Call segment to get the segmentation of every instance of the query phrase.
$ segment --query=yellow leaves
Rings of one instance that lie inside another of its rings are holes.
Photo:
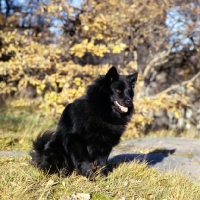
[[[71,54],[73,54],[78,57],[82,57],[85,53],[87,49],[88,40],[87,39],[83,40],[81,43],[74,45],[72,48],[71,46],[70,52],[71,50]]]
[[[103,39],[103,35],[100,33],[99,32],[96,36],[96,39],[100,39],[98,40]]]
[[[179,111],[175,111],[174,114],[176,119],[177,117],[177,119],[180,118],[180,112]]]
[[[42,109],[49,113],[55,113],[53,114],[57,113],[61,114],[64,108],[64,105],[62,105],[62,100],[61,95],[55,92],[47,92],[44,97],[44,101],[41,105],[40,103],[40,109]]]
[[[63,9],[62,5],[59,5],[58,8],[59,11],[62,11]]]
[[[112,52],[116,54],[121,52],[120,46],[115,46],[112,51]]]
[[[82,85],[81,84],[81,78],[77,77],[76,77],[73,82],[78,86]]]
[[[130,7],[132,9],[134,9],[138,6],[136,4],[132,4]]]
[[[102,44],[98,45],[96,45],[93,52],[91,52],[98,56],[103,57],[104,56],[104,52],[105,53],[108,51],[106,46]]]
[[[148,19],[148,16],[143,16],[139,18],[140,22],[144,22],[148,21],[149,17]]]
[[[88,31],[89,29],[89,28],[86,24],[83,28],[83,30]]]
[[[6,83],[4,82],[0,82],[0,94],[1,94],[2,90],[3,92],[6,87]]]
[[[137,81],[137,85],[141,87],[145,86],[144,85],[144,81],[142,79],[141,81]]]
[[[89,42],[88,39],[86,39],[84,40],[79,44],[74,45],[70,50],[71,50],[71,54],[75,54],[73,55],[80,57],[84,56],[85,52],[88,52],[101,57],[108,51],[106,46],[103,44],[99,44],[95,45],[94,43],[94,39],[91,39]]]
[[[27,101],[26,99],[21,98],[19,99],[13,99],[11,102],[11,106],[16,107],[26,107],[24,106],[29,107],[30,107],[32,103],[31,101]]]
[[[132,61],[128,63],[127,66],[137,71],[138,71],[138,68],[137,61]]]
[[[193,83],[194,82],[189,82],[186,86],[186,88],[190,90],[194,90]]]
[[[92,41],[87,43],[86,48],[87,53],[88,52],[92,52],[95,47],[94,42],[94,40],[92,40]]]
[[[50,13],[54,13],[59,10],[59,11],[62,10],[62,7],[58,5],[53,4],[49,4],[51,5],[47,6],[47,11]]]
[[[32,77],[27,77],[27,80],[31,85],[36,86],[41,84],[41,81],[37,79],[35,79]]]
[[[24,78],[20,80],[17,87],[19,88],[17,89],[26,88],[28,82],[27,79]]]
[[[100,30],[104,30],[108,27],[103,23],[97,22],[94,22],[93,26],[93,30],[96,30],[95,33],[97,30],[102,31]]]
[[[58,48],[56,48],[55,53],[57,54],[61,54],[62,52],[62,50]]]
[[[0,62],[0,75],[6,75],[6,69],[7,68],[3,67],[3,63],[1,62]],[[2,67],[1,65],[2,63]]]
[[[121,51],[125,49],[126,45],[127,44],[121,43],[118,41],[117,43],[119,44],[115,45],[112,45],[111,43],[110,48],[112,49],[112,53],[116,54],[121,52]]]
[[[159,112],[157,111],[163,110],[167,111],[169,113],[173,113],[176,118],[180,118],[181,114],[181,108],[185,108],[183,107],[188,106],[190,105],[187,102],[186,98],[182,98],[179,96],[173,96],[173,97],[167,94],[159,94],[161,95],[154,96],[154,98],[147,97],[145,96],[141,98],[137,99],[136,103],[135,101],[135,106],[139,113],[138,113],[140,117],[141,113],[143,116],[143,118],[146,114],[154,112]],[[138,120],[134,119],[138,122],[136,123],[139,123],[141,118],[139,117],[139,119],[137,115]],[[140,80],[137,85],[137,87],[140,87]],[[147,121],[146,123],[148,123]]]
[[[9,31],[7,34],[7,35],[4,39],[4,40],[6,43],[10,43],[13,38],[14,34],[13,36],[12,32]]]
[[[46,93],[44,97],[44,99],[52,99],[52,101],[56,101],[57,97],[57,93],[55,92],[49,92],[51,93]]]

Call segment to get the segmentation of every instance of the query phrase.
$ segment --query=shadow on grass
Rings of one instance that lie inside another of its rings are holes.
[[[148,166],[152,166],[158,163],[163,161],[164,159],[165,158],[172,154],[177,150],[175,149],[157,149],[152,151],[147,154],[139,154],[141,153],[135,154],[122,154],[115,156],[110,159],[109,158],[109,162],[112,166],[112,164],[117,165],[121,163],[126,163],[130,162],[134,160],[139,160],[141,162],[146,161]]]

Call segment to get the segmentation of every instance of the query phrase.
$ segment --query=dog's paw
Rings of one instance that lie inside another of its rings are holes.
[[[95,160],[92,164],[92,171],[95,172],[98,170],[99,170],[99,166],[98,161]]]

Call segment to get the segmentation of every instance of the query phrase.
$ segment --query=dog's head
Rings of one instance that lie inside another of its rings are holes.
[[[111,67],[108,71],[105,77],[106,84],[110,89],[110,100],[112,104],[112,109],[121,114],[130,113],[133,107],[133,103],[134,91],[135,84],[137,80],[138,72],[136,72],[130,75],[124,76],[126,75],[119,75],[115,67]]]
[[[134,107],[133,108],[134,87],[137,80],[138,73],[136,72],[130,75],[119,75],[115,67],[111,67],[105,75],[101,76],[92,84],[88,86],[87,94],[87,98],[90,106],[94,112],[98,114],[103,119],[108,122],[112,124],[126,124],[130,120],[132,112]]]

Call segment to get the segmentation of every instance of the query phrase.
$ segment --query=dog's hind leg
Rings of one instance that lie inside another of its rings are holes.
[[[43,134],[40,134],[33,143],[33,149],[31,153],[30,154],[32,158],[32,159],[31,163],[36,167],[48,173],[55,173],[60,172],[63,174],[68,175],[68,166],[66,162],[65,161],[66,159],[64,147],[62,145],[62,141],[60,141],[59,137],[55,137],[56,135],[54,131],[47,131]],[[70,168],[70,172],[73,171]]]

